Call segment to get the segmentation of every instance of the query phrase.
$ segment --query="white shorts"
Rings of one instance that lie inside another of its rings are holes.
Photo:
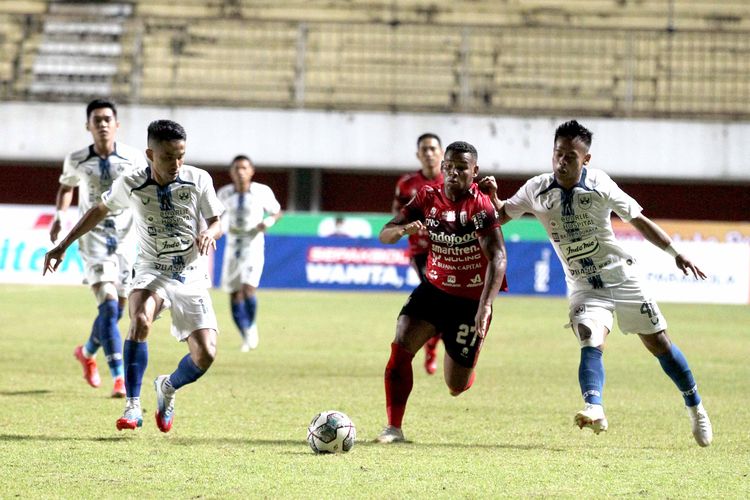
[[[230,245],[226,247],[224,257],[222,272],[222,289],[227,292],[233,292],[241,290],[243,284],[257,288],[259,285],[264,266],[264,246],[261,241],[261,245],[253,244],[240,249],[239,256],[237,250]]]
[[[573,291],[569,297],[569,317],[575,333],[579,330],[577,325],[585,320],[592,321],[612,331],[613,323],[613,315],[616,314],[619,328],[624,334],[654,334],[667,329],[667,323],[656,303],[645,293],[637,280],[631,279],[616,287]]]
[[[119,253],[99,257],[88,257],[84,256],[85,268],[85,275],[86,283],[92,286],[98,283],[107,282],[115,283],[119,297],[127,297],[132,283],[132,262],[127,256]]]
[[[171,334],[179,341],[184,341],[193,332],[200,329],[214,329],[218,334],[218,324],[209,293],[204,280],[191,283],[183,283],[170,277],[155,272],[137,274],[133,282],[132,290],[145,289],[156,293],[163,301],[162,308],[155,313],[157,317],[164,309],[170,309],[172,317]]]

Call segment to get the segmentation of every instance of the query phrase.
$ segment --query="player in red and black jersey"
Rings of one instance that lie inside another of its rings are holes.
[[[471,387],[474,380],[474,368],[491,320],[493,300],[501,289],[507,289],[505,282],[506,256],[504,241],[495,210],[488,196],[481,192],[474,181],[478,173],[476,148],[465,142],[454,142],[447,147],[441,168],[444,179],[442,187],[425,186],[380,232],[379,240],[392,245],[405,235],[412,235],[426,229],[429,237],[429,249],[425,280],[412,293],[400,312],[390,358],[385,370],[385,387],[388,424],[376,441],[383,443],[405,441],[401,426],[407,401],[413,385],[412,359],[428,339],[440,333],[445,344],[444,377],[451,395],[457,396]]]
[[[399,214],[402,208],[426,185],[435,186],[442,186],[443,178],[441,171],[441,164],[443,157],[443,152],[440,138],[435,134],[429,132],[420,135],[417,141],[417,149],[416,156],[421,165],[421,169],[416,172],[404,175],[397,182],[392,208],[394,216]],[[412,265],[419,276],[421,282],[425,282],[425,276],[429,243],[429,237],[426,230],[422,230],[408,236],[408,254]],[[424,368],[428,374],[434,374],[437,369],[437,346],[441,337],[437,335],[427,341],[424,346],[425,354]]]

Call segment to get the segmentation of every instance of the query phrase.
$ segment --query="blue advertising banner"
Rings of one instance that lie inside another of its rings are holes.
[[[266,235],[265,267],[260,286],[264,288],[292,288],[342,290],[412,290],[419,282],[419,278],[409,264],[405,239],[394,245],[385,245],[374,239],[339,237],[283,236]],[[536,295],[565,295],[566,289],[564,274],[551,245],[546,242],[506,242],[508,257],[507,277],[511,294]],[[223,256],[224,240],[218,241],[214,271],[214,284],[219,287]]]

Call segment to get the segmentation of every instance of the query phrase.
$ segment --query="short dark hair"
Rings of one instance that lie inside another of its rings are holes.
[[[439,137],[439,136],[433,133],[429,132],[425,133],[424,133],[418,137],[417,142],[417,147],[419,147],[421,142],[426,139],[435,139],[441,147],[442,145],[441,141]]]
[[[587,149],[591,146],[593,134],[592,132],[580,124],[575,120],[570,120],[558,126],[556,130],[554,139],[556,142],[558,138],[563,137],[573,140],[578,139],[585,144]]]
[[[253,163],[251,159],[247,156],[243,154],[238,154],[240,155],[235,156],[229,165],[233,165],[235,162],[240,161],[247,161],[252,165],[254,164]]]
[[[183,127],[179,124],[170,120],[156,120],[149,123],[148,130],[147,140],[150,144],[151,141],[165,142],[179,140],[186,140],[186,133]]]
[[[455,141],[450,144],[446,147],[445,154],[447,155],[450,150],[457,153],[470,153],[476,163],[478,158],[478,154],[476,148],[472,145],[467,142],[461,141]]]
[[[87,121],[90,117],[92,112],[97,109],[106,108],[110,108],[112,111],[116,119],[117,115],[117,108],[115,103],[111,100],[107,99],[98,98],[89,102],[86,109],[86,115]]]

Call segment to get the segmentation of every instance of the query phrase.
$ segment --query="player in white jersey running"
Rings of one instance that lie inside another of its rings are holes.
[[[581,428],[587,427],[598,433],[607,430],[608,423],[604,413],[602,398],[604,371],[602,356],[606,337],[613,328],[613,314],[617,315],[618,326],[623,333],[636,333],[645,346],[658,360],[665,373],[670,377],[681,392],[690,417],[694,438],[700,446],[709,446],[713,437],[711,423],[701,401],[695,380],[685,357],[666,333],[667,324],[657,305],[643,289],[639,281],[636,260],[617,243],[611,224],[610,217],[612,210],[624,221],[633,225],[647,240],[673,257],[678,268],[686,274],[690,273],[697,279],[705,279],[706,275],[672,244],[671,238],[655,223],[642,214],[642,207],[628,195],[603,171],[589,168],[592,133],[576,121],[569,121],[559,126],[555,134],[551,173],[539,175],[527,181],[509,200],[501,201],[497,196],[497,188],[494,178],[485,177],[479,185],[490,194],[502,223],[527,213],[535,215],[544,226],[565,271],[568,286],[570,324],[581,345],[579,381],[586,407],[575,415],[575,423]]]
[[[103,348],[113,381],[112,397],[125,397],[124,376],[122,358],[122,342],[117,323],[122,315],[131,280],[135,246],[128,234],[132,224],[132,214],[126,209],[111,213],[90,232],[81,238],[79,250],[84,261],[86,281],[90,285],[98,303],[98,314],[94,321],[88,341],[74,349],[74,355],[82,365],[86,381],[93,387],[98,387],[101,382],[95,357],[99,347]],[[81,216],[98,203],[102,194],[110,188],[115,179],[147,165],[145,157],[141,151],[114,140],[119,127],[116,105],[110,100],[96,99],[88,103],[86,129],[92,134],[93,144],[69,154],[65,158],[56,199],[56,216],[50,228],[50,238],[53,243],[57,240],[62,227],[61,216],[72,203],[74,191],[78,187],[78,209]]]
[[[130,207],[133,212],[139,251],[135,267],[135,274],[129,299],[130,327],[124,346],[125,382],[127,395],[124,415],[116,422],[117,430],[134,429],[142,425],[140,394],[142,380],[148,361],[147,339],[153,322],[164,309],[170,309],[172,318],[171,332],[179,341],[186,341],[189,351],[172,374],[157,377],[154,383],[157,397],[156,419],[158,428],[167,433],[172,427],[174,412],[174,398],[176,390],[195,381],[206,372],[215,358],[218,327],[208,289],[210,285],[206,256],[221,234],[221,215],[224,209],[216,196],[210,175],[206,171],[184,164],[186,133],[180,125],[170,120],[157,120],[149,125],[147,155],[152,165],[117,179],[110,190],[102,195],[102,201],[88,211],[65,238],[45,256],[44,272],[57,270],[62,260],[66,249],[78,238],[90,231],[111,212]]]
[[[232,317],[243,339],[241,350],[246,352],[257,347],[259,339],[256,317],[257,313],[257,303],[256,290],[259,285],[264,265],[265,238],[264,234],[281,216],[281,207],[269,186],[251,180],[256,172],[253,163],[247,156],[239,155],[233,159],[230,168],[231,184],[224,186],[217,191],[217,196],[227,209],[223,217],[225,232],[227,236],[223,262],[222,288],[230,294]]]

